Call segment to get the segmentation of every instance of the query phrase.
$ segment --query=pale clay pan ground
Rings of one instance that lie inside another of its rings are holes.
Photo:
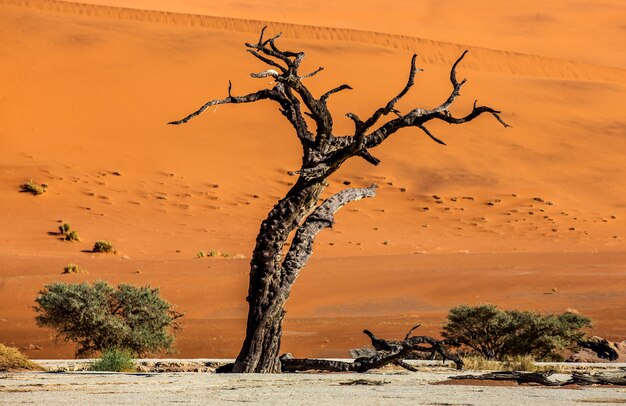
[[[324,374],[244,375],[237,374],[183,373],[143,373],[133,374],[73,372],[69,373],[13,373],[0,375],[0,404],[6,405],[27,404],[74,404],[79,405],[112,404],[128,404],[137,405],[178,403],[207,405],[239,403],[266,405],[283,405],[287,404],[308,405],[501,405],[606,405],[626,403],[626,390],[617,388],[553,389],[541,387],[431,385],[457,373],[453,370],[435,371],[412,373]],[[381,385],[341,385],[357,379],[386,382]]]
[[[480,372],[457,371],[433,361],[408,361],[424,370],[416,373],[394,370],[380,370],[366,374],[348,373],[326,374],[312,373],[288,374],[252,374],[178,373],[100,373],[79,371],[39,373],[0,373],[0,404],[80,404],[130,404],[134,405],[179,403],[208,405],[238,403],[266,405],[355,405],[577,405],[606,405],[626,403],[626,389],[617,387],[554,388],[523,386],[432,385],[456,375],[476,374]],[[62,370],[70,371],[83,368],[86,360],[43,360],[39,362],[51,371]],[[173,362],[191,365],[213,365],[229,360],[183,359],[142,360],[142,362]],[[625,368],[625,364],[593,364],[597,368]],[[556,373],[551,379],[567,380],[569,375]],[[358,380],[367,381],[368,385],[347,385]],[[585,368],[585,364],[568,363],[571,368]]]

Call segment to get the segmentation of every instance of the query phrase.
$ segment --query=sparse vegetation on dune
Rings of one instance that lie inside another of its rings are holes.
[[[67,223],[64,223],[58,226],[59,231],[60,232],[57,234],[61,236],[63,240],[73,242],[80,242],[80,238],[76,230],[72,230],[71,225]],[[55,233],[50,233],[53,234]]]
[[[230,254],[227,252],[212,250],[207,251],[199,250],[196,256],[198,258],[203,258],[207,257],[212,258],[220,258],[218,257],[225,258],[230,258]]]
[[[21,185],[20,186],[20,191],[24,193],[29,193],[35,195],[40,195],[46,192],[48,185],[46,184],[39,184],[35,183],[32,179],[27,182]]]
[[[79,274],[87,274],[88,272],[85,268],[81,268],[77,265],[73,263],[67,264],[64,268],[63,274],[68,274],[72,273]]]
[[[26,371],[27,370],[44,370],[44,368],[36,363],[30,360],[24,355],[20,353],[18,349],[0,344],[0,372]]]
[[[110,242],[105,240],[98,240],[100,241],[96,241],[92,249],[92,252],[97,253],[114,253],[116,252]]]
[[[59,231],[61,235],[64,235],[68,233],[71,229],[71,228],[70,224],[67,223],[63,223],[63,224],[59,226]]]
[[[67,241],[74,242],[80,242],[80,238],[75,230],[73,230],[66,234],[64,239]]]

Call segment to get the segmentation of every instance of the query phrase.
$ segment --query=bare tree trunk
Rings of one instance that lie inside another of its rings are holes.
[[[286,196],[270,212],[267,218],[261,225],[251,263],[249,291],[247,299],[249,306],[245,339],[232,372],[280,372],[280,363],[278,358],[282,333],[282,322],[285,312],[283,308],[284,302],[290,293],[291,285],[285,291],[282,286],[282,255],[283,247],[289,235],[314,208],[326,184],[325,179],[312,182],[300,178]]]
[[[314,239],[317,234],[334,223],[334,213],[344,205],[362,198],[374,196],[376,187],[345,189],[327,199],[313,210],[326,183],[325,177],[311,182],[301,177],[285,198],[276,205],[263,225],[257,239],[257,245],[251,262],[250,285],[248,298],[249,308],[246,336],[242,348],[233,368],[233,372],[281,372],[281,364],[278,358],[282,333],[282,322],[285,313],[284,305],[289,296],[293,285],[300,271],[306,264],[312,253]],[[297,230],[291,241],[291,245],[284,259],[282,257],[282,247],[292,230]]]

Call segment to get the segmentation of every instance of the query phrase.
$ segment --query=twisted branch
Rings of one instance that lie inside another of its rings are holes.
[[[247,95],[234,97],[230,94],[232,86],[230,80],[228,90],[229,96],[223,99],[218,99],[212,100],[204,104],[197,110],[182,119],[166,123],[172,125],[177,125],[186,123],[193,118],[203,113],[207,109],[212,106],[224,104],[228,104],[249,103],[265,99],[269,99],[280,102],[282,97],[273,89],[264,89]]]
[[[372,148],[378,146],[390,136],[400,129],[407,127],[416,127],[420,129],[434,141],[442,145],[446,145],[443,141],[433,135],[424,125],[424,123],[436,119],[452,124],[462,124],[471,121],[484,113],[492,114],[505,128],[510,126],[498,115],[502,112],[486,106],[477,106],[475,101],[472,111],[464,117],[458,118],[452,116],[448,110],[451,105],[460,94],[460,90],[466,81],[466,78],[459,82],[456,77],[456,71],[457,67],[468,51],[465,51],[455,62],[451,68],[450,79],[453,89],[450,95],[444,102],[434,109],[415,108],[405,115],[398,114],[398,118],[394,119],[381,126],[376,130],[365,136],[364,141],[365,148]],[[410,89],[411,77],[404,90]],[[360,124],[355,120],[357,127]],[[374,116],[367,121],[373,120]],[[402,95],[407,93],[403,91]]]
[[[401,341],[387,340],[378,338],[368,330],[363,331],[370,337],[372,344],[377,351],[369,357],[360,357],[351,362],[315,359],[294,359],[289,353],[280,357],[283,372],[293,372],[311,370],[321,370],[335,372],[365,372],[372,369],[376,369],[392,363],[412,371],[417,369],[403,361],[411,352],[418,351],[437,352],[443,356],[444,361],[448,359],[454,361],[457,369],[462,369],[463,361],[459,358],[448,353],[445,348],[446,343],[426,336],[409,337]],[[432,347],[421,347],[422,342]],[[417,326],[407,333],[408,337]]]

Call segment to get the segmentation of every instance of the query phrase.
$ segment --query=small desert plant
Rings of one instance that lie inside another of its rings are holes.
[[[78,234],[75,230],[71,230],[71,226],[67,223],[64,223],[58,227],[59,231],[59,233],[63,238],[64,240],[72,242],[79,242],[80,240]]]
[[[197,254],[197,258],[202,258],[206,257],[213,258],[220,257],[227,258],[230,256],[227,252],[223,252],[214,250],[211,250],[207,252],[200,250]]]
[[[91,285],[84,283],[78,284],[56,283],[46,285],[35,300],[36,321],[38,326],[51,328],[57,330],[58,336],[66,341],[72,341],[78,344],[76,357],[87,356],[95,352],[103,352],[109,349],[124,348],[137,355],[171,350],[174,338],[169,329],[178,330],[176,320],[183,315],[173,310],[173,306],[159,296],[159,290],[148,287],[136,287],[129,285],[120,285],[115,289],[102,280]]]
[[[0,372],[5,372],[27,370],[43,370],[44,368],[37,364],[31,361],[25,356],[18,351],[18,349],[0,344]]]
[[[89,273],[86,269],[78,267],[76,264],[70,263],[64,267],[64,271],[63,274],[67,274],[74,273],[78,274],[85,273]]]
[[[77,232],[74,230],[73,230],[66,234],[64,239],[67,241],[74,242],[79,242],[80,240],[80,239]]]
[[[61,235],[65,235],[69,233],[71,229],[71,228],[70,224],[66,223],[63,223],[63,224],[59,226],[59,231]]]
[[[135,372],[137,367],[134,358],[129,350],[113,348],[104,351],[99,359],[91,363],[89,369],[92,371],[127,372]]]
[[[502,369],[502,362],[498,361],[490,360],[482,356],[470,355],[466,356],[462,356],[463,364],[464,362],[463,368],[467,370],[481,370],[479,371],[488,370],[493,370],[493,371]]]
[[[530,356],[527,355],[523,356],[517,355],[519,356],[507,357],[503,362],[503,367],[505,370],[516,371],[520,371],[535,372],[543,370],[544,367],[537,366],[534,359]]]
[[[29,180],[29,181],[21,185],[20,186],[20,191],[26,193],[30,193],[34,195],[39,195],[45,193],[47,188],[47,184],[40,184],[42,185],[36,184],[33,180]]]
[[[98,242],[97,240],[93,247],[92,252],[99,253],[108,253],[115,252],[111,243],[107,241],[103,240],[99,240]]]

